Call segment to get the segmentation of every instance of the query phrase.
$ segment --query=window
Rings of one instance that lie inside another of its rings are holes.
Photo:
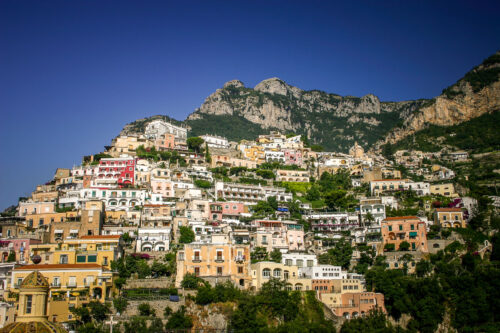
[[[68,262],[68,256],[66,255],[61,255],[60,258],[60,264],[67,264]]]
[[[97,255],[89,255],[88,257],[88,261],[89,263],[93,263],[97,262]]]
[[[26,300],[26,308],[25,313],[27,314],[31,314],[32,308],[32,295],[27,295]]]
[[[273,277],[276,278],[281,278],[281,269],[277,268],[273,270]]]
[[[86,261],[86,256],[84,255],[78,255],[76,259],[76,262],[79,263],[85,263]]]
[[[200,268],[198,267],[196,267],[194,268],[195,276],[199,276],[200,274]]]
[[[104,266],[108,265],[108,257],[104,257],[103,260],[103,265],[106,265]]]
[[[296,262],[298,267],[303,267],[303,260],[301,259],[297,259]]]
[[[392,226],[390,226],[388,227],[389,231],[392,231]]]
[[[223,274],[223,267],[217,267],[217,275],[220,276]]]
[[[447,220],[445,215],[443,215],[443,221],[446,221]]]
[[[401,225],[399,225],[399,230],[402,231],[403,230],[403,226]]]
[[[238,274],[243,274],[243,268],[244,267],[240,266],[238,268]]]
[[[307,260],[307,267],[313,267],[314,263],[314,261],[312,260]]]
[[[292,266],[293,264],[293,260],[291,259],[286,259],[285,261],[285,265],[288,266]]]
[[[411,227],[411,230],[414,230],[414,225],[412,223],[410,227]]]
[[[271,270],[269,268],[265,268],[264,270],[263,268],[262,275],[265,278],[269,278],[271,275]]]

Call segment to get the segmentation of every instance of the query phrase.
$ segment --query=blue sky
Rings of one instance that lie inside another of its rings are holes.
[[[81,161],[81,156],[101,151],[127,122],[157,114],[165,114],[181,120],[199,106],[209,94],[229,80],[240,79],[251,88],[264,79],[276,76],[303,89],[318,89],[343,95],[361,96],[372,92],[383,100],[402,100],[433,97],[500,47],[500,1],[365,1],[355,2],[313,1],[62,1],[30,1],[2,0],[0,4],[0,155],[0,209],[16,203],[18,197],[28,195],[36,185],[50,180],[57,167],[69,167]]]

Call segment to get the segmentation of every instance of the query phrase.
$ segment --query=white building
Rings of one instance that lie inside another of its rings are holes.
[[[318,264],[316,255],[307,254],[305,253],[284,253],[286,254],[282,254],[282,263],[288,266],[307,267],[317,266],[317,264]]]
[[[143,206],[148,195],[147,191],[135,189],[105,189],[91,188],[89,189],[81,189],[80,196],[82,201],[93,200],[102,200],[105,204],[106,210],[111,210],[116,211],[120,210],[127,211],[134,208],[136,206]]]
[[[304,215],[303,218],[307,220],[311,223],[311,227],[313,231],[318,232],[324,233],[337,232],[345,231],[353,229],[359,226],[359,221],[357,213],[337,212],[318,212],[308,215]]]
[[[285,156],[284,152],[280,151],[276,151],[266,150],[265,153],[265,158],[266,162],[272,163],[273,162],[285,163]]]
[[[216,182],[215,187],[216,199],[222,198],[228,201],[253,202],[268,200],[266,199],[274,196],[279,201],[283,201],[290,202],[292,199],[292,193],[287,193],[285,189],[276,187],[255,185],[242,184],[232,183]]]
[[[187,129],[182,127],[176,126],[163,120],[154,120],[147,125],[145,131],[145,137],[155,140],[165,133],[172,134],[174,135],[176,139],[183,140],[187,140]]]
[[[139,252],[149,252],[153,251],[164,252],[169,250],[170,241],[171,237],[171,228],[167,227],[162,227],[146,228],[142,227],[138,229],[138,233],[136,243],[136,250]]]
[[[317,265],[310,267],[304,267],[299,269],[301,276],[306,276],[312,279],[332,280],[333,279],[343,279],[347,278],[347,272],[343,271],[342,270],[341,266],[325,265]]]
[[[226,138],[212,135],[204,134],[206,135],[200,136],[204,141],[205,141],[208,146],[208,147],[217,148],[229,148],[229,143],[227,139]]]

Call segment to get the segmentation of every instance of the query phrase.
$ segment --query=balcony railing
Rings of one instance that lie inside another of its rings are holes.
[[[65,285],[69,288],[73,288],[77,287],[77,283],[75,282],[69,282]]]
[[[202,262],[201,261],[201,257],[194,257],[192,261],[196,263]]]
[[[223,257],[216,257],[215,260],[215,262],[220,263],[224,262],[224,261]]]
[[[61,283],[59,282],[53,282],[52,284],[51,282],[51,287],[54,288],[59,288],[61,287]]]

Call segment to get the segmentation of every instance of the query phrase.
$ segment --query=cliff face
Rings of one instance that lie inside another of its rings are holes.
[[[191,114],[183,123],[191,129],[190,135],[201,135],[207,133],[223,135],[231,140],[248,139],[258,134],[274,130],[307,135],[311,142],[332,150],[345,151],[356,141],[366,147],[377,147],[386,142],[393,142],[422,129],[431,124],[447,126],[463,122],[500,108],[500,84],[498,79],[500,72],[500,51],[466,74],[459,82],[444,90],[442,95],[430,100],[422,100],[395,102],[381,102],[378,97],[371,94],[362,97],[342,96],[316,90],[308,91],[292,86],[277,78],[272,78],[262,81],[253,88],[245,87],[241,81],[237,80],[230,81],[205,99],[203,104]],[[147,119],[127,125],[127,129],[139,129]]]
[[[430,105],[422,108],[418,111],[405,118],[403,125],[392,130],[384,141],[392,143],[396,142],[407,136],[425,128],[430,124],[442,126],[449,126],[458,124],[480,116],[486,113],[491,113],[500,109],[500,81],[498,81],[500,72],[500,52],[485,60],[485,62],[468,73],[455,84],[443,91],[443,94],[435,98],[434,102]]]

